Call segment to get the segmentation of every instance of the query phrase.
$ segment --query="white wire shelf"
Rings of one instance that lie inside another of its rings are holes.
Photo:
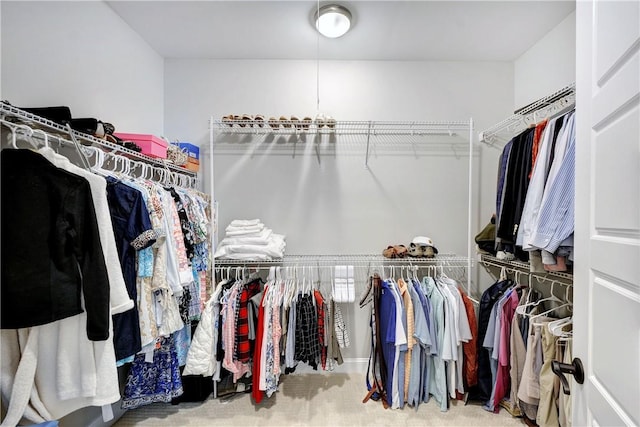
[[[48,134],[51,138],[68,144],[74,144],[70,139],[76,138],[77,140],[86,142],[88,145],[98,147],[106,151],[110,151],[116,153],[132,158],[143,161],[154,166],[162,168],[192,177],[196,177],[198,173],[175,165],[165,160],[154,158],[118,145],[75,130],[70,131],[65,127],[55,122],[28,112],[13,106],[5,102],[0,102],[0,115],[7,119],[18,120],[14,123],[18,125],[25,125],[31,128],[36,128],[41,130]]]
[[[431,122],[409,121],[337,121],[330,127],[314,121],[306,123],[299,121],[294,124],[290,121],[278,122],[277,127],[273,127],[265,122],[259,122],[252,120],[241,120],[227,121],[212,119],[211,123],[214,129],[227,134],[249,134],[253,135],[276,134],[282,135],[299,134],[315,134],[360,135],[369,136],[384,135],[409,136],[446,135],[453,136],[456,132],[469,130],[469,122],[461,121],[435,121]]]
[[[287,255],[283,258],[265,261],[233,260],[225,259],[215,259],[214,263],[216,267],[229,266],[263,267],[284,265],[317,266],[351,265],[364,267],[384,265],[385,266],[417,266],[422,267],[435,266],[449,268],[467,268],[474,265],[473,259],[452,254],[439,254],[432,258],[414,258],[408,256],[404,258],[387,258],[381,255],[369,254],[331,255]]]
[[[319,158],[324,155],[334,155],[337,150],[342,154],[364,154],[366,168],[371,154],[391,150],[396,154],[401,150],[408,154],[451,155],[459,157],[468,153],[473,154],[474,149],[472,141],[473,125],[472,120],[466,121],[337,121],[330,126],[315,120],[308,122],[299,121],[292,124],[290,120],[278,121],[277,127],[270,126],[268,121],[260,122],[253,120],[220,120],[212,117],[209,122],[214,142],[213,149],[222,154],[231,154],[251,147],[252,153],[296,155],[303,152],[303,147],[313,147],[308,153]]]
[[[498,259],[494,256],[486,254],[482,254],[480,257],[480,263],[485,266],[490,266],[500,268],[504,267],[508,270],[515,271],[519,271],[537,277],[544,279],[551,278],[549,279],[558,278],[573,281],[573,274],[566,272],[552,272],[538,273],[530,271],[530,265],[528,262],[524,262],[517,260],[507,261]]]
[[[515,135],[544,118],[569,108],[575,105],[575,83],[572,83],[522,108],[502,121],[479,133],[479,140],[489,145],[500,144],[505,143]]]

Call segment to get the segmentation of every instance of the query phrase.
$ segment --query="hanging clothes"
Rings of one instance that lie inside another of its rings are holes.
[[[459,287],[457,288],[460,293],[463,301],[470,330],[471,337],[468,341],[463,343],[463,347],[464,359],[463,363],[464,369],[464,386],[466,390],[476,385],[478,381],[478,364],[477,347],[478,327],[474,304],[465,292]]]
[[[11,262],[8,257],[19,254],[29,261],[29,268],[38,267],[37,261],[48,263],[42,271],[51,272],[50,265],[58,265],[59,270],[52,282],[57,292],[46,292],[47,298],[63,297],[65,302],[52,311],[36,298],[25,299],[22,303],[40,303],[39,311],[43,314],[52,313],[52,321],[62,308],[69,314],[69,302],[78,302],[79,314],[18,331],[2,331],[2,393],[11,404],[3,425],[15,425],[22,416],[35,422],[58,418],[86,406],[99,406],[115,402],[120,398],[112,337],[111,314],[119,313],[132,306],[122,279],[117,277],[118,268],[107,269],[104,260],[108,253],[111,258],[116,250],[112,240],[105,240],[105,249],[100,243],[101,236],[109,237],[98,225],[104,225],[109,219],[104,190],[106,183],[102,178],[94,177],[87,182],[87,175],[79,176],[70,164],[48,150],[38,154],[29,150],[2,150],[2,202],[12,206],[3,216],[3,292],[10,289],[11,279],[7,276]],[[38,182],[37,176],[45,178],[37,187],[54,196],[56,187],[68,195],[57,200],[65,203],[62,210],[55,208],[56,198],[40,198],[35,191],[24,191],[29,198],[21,208],[20,198],[9,204],[10,189],[20,189],[11,185],[11,179],[25,173],[34,176],[29,179],[20,179],[19,185],[32,185]],[[21,227],[19,221],[10,221],[15,230],[21,230],[21,240],[13,245],[6,221],[11,220],[11,213],[21,214],[21,219],[31,222],[29,227]],[[106,313],[105,331],[97,330],[95,304],[104,294]],[[41,256],[34,257],[20,250],[21,242],[32,242],[27,249],[39,251],[46,250],[54,259]],[[52,225],[51,233],[63,233],[63,238],[28,238],[30,232],[41,233]],[[80,288],[77,298],[70,298],[73,280],[78,280],[78,287],[82,286],[86,311],[80,307]],[[51,212],[64,215],[55,220],[39,222],[38,215]],[[52,208],[43,209],[33,205],[34,200],[51,204]],[[22,285],[28,284],[29,270],[22,270]],[[3,315],[12,313],[3,306],[11,300],[2,295]],[[33,245],[36,241],[62,245],[63,246]],[[91,286],[103,286],[102,290],[83,285],[83,281],[91,281]],[[31,392],[24,394],[13,388],[13,384]],[[44,157],[49,157],[63,168],[58,169]],[[68,266],[75,274],[62,274]],[[84,206],[76,203],[84,198],[88,203]],[[5,249],[6,244],[13,246],[11,252]],[[41,280],[40,285],[47,284],[50,280]],[[32,317],[37,320],[38,316],[27,310]],[[91,233],[91,224],[95,225],[95,233]],[[81,216],[74,219],[74,211]],[[71,264],[72,257],[78,259]]]
[[[142,349],[139,328],[139,314],[137,308],[138,295],[136,285],[136,250],[142,249],[151,245],[155,242],[155,236],[151,224],[149,214],[140,192],[119,182],[115,178],[107,177],[107,194],[112,221],[123,273],[129,296],[134,301],[135,309],[114,316],[114,342],[117,359],[122,359],[133,355]]]
[[[411,406],[418,407],[421,401],[421,394],[420,385],[424,377],[422,371],[426,364],[426,353],[432,342],[429,330],[426,312],[423,302],[424,295],[421,300],[419,291],[413,281],[409,281],[408,288],[414,309],[414,317],[415,321],[414,332],[415,344],[412,351],[410,363],[411,367],[407,397],[407,403]]]
[[[479,309],[478,332],[478,387],[471,392],[471,397],[476,400],[486,401],[490,398],[493,383],[490,362],[490,356],[487,350],[482,346],[487,335],[487,330],[493,307],[507,289],[513,286],[513,281],[507,279],[495,283],[485,290],[481,296]]]
[[[536,223],[539,212],[539,207],[541,203],[544,192],[548,171],[551,165],[551,148],[554,143],[555,129],[561,129],[564,119],[564,115],[557,118],[549,120],[546,126],[539,144],[538,156],[532,171],[531,175],[529,188],[527,192],[516,243],[521,246],[525,250],[530,250],[531,248],[529,241],[532,230]]]
[[[315,370],[317,370],[318,362],[320,355],[320,349],[317,325],[317,314],[312,300],[312,296],[300,294],[297,299],[296,308],[295,350],[295,359],[307,363]]]
[[[36,326],[62,319],[87,311],[86,335],[92,340],[106,340],[109,335],[109,287],[107,270],[104,259],[90,186],[86,179],[57,168],[41,155],[29,150],[2,150],[2,205],[11,208],[3,210],[2,221],[2,250],[1,325],[4,330]]]
[[[504,191],[502,197],[501,212],[497,226],[497,236],[505,243],[515,244],[519,225],[529,183],[528,178],[531,166],[531,155],[534,136],[535,132],[535,128],[530,128],[514,138],[506,171]]]
[[[505,300],[500,313],[500,326],[498,348],[498,364],[496,377],[495,390],[492,403],[488,409],[498,412],[500,403],[509,390],[511,381],[510,370],[510,347],[511,327],[514,314],[520,298],[518,292],[514,290],[510,294]]]

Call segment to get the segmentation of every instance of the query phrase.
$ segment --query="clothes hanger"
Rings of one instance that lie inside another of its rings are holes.
[[[83,150],[87,156],[87,160],[89,161],[90,170],[95,173],[102,176],[106,176],[107,175],[106,171],[102,167],[105,160],[105,155],[103,151],[96,148],[92,146],[84,146]],[[93,156],[95,158],[94,163],[92,167],[90,160]]]
[[[572,335],[571,331],[564,331],[563,328],[569,325],[572,325],[572,317],[568,317],[556,320],[555,320],[548,323],[548,329],[554,336],[561,337],[570,336]]]
[[[541,313],[533,315],[529,315],[530,319],[530,321],[532,321],[546,315],[550,314],[555,311],[564,308],[571,308],[573,304],[569,303],[565,303],[561,305],[545,311]],[[533,322],[533,324],[539,326],[549,322],[544,322],[536,323],[538,322]]]
[[[283,296],[283,300],[285,307],[290,308],[293,296],[297,289],[294,288],[294,284],[290,274],[290,266],[286,266],[284,271],[285,289],[285,293]]]
[[[17,140],[16,129],[15,124],[2,120],[2,122],[5,126],[9,128],[11,133],[11,140],[10,144],[12,149],[18,149],[16,138]]]
[[[153,179],[154,167],[146,163],[143,163],[144,167],[143,165],[144,172],[143,173],[143,178],[146,180],[151,180]]]
[[[40,129],[33,129],[32,132],[31,137],[35,136],[34,135],[34,134],[38,134],[42,136],[43,143],[45,148],[50,148],[50,146],[47,133]]]
[[[22,139],[29,143],[33,148],[37,149],[37,145],[34,144],[30,137],[33,135],[33,129],[27,126],[18,124],[14,124],[15,128],[12,132],[12,140],[11,144],[14,149],[18,149],[17,143],[17,139],[19,131],[25,132]]]
[[[550,296],[545,298],[540,299],[536,301],[520,305],[516,307],[516,313],[523,315],[530,316],[530,314],[525,310],[529,307],[533,307],[537,306],[543,302],[556,302],[562,304],[566,302],[556,296],[553,291],[554,289],[554,285],[560,282],[552,281],[551,284]],[[557,307],[551,310],[552,311],[561,307]]]

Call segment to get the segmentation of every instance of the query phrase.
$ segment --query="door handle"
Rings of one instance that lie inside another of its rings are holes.
[[[574,378],[578,384],[584,384],[584,369],[581,360],[578,358],[574,358],[571,364],[562,363],[558,361],[552,361],[552,369],[553,373],[559,377],[563,387],[564,394],[568,395],[570,394],[569,383],[567,379],[564,374],[570,374],[574,376]]]

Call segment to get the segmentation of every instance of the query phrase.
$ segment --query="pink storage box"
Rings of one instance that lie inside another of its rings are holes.
[[[167,158],[167,147],[168,143],[164,140],[153,135],[147,134],[121,133],[114,133],[114,135],[123,140],[133,142],[140,146],[142,154],[158,158]]]

